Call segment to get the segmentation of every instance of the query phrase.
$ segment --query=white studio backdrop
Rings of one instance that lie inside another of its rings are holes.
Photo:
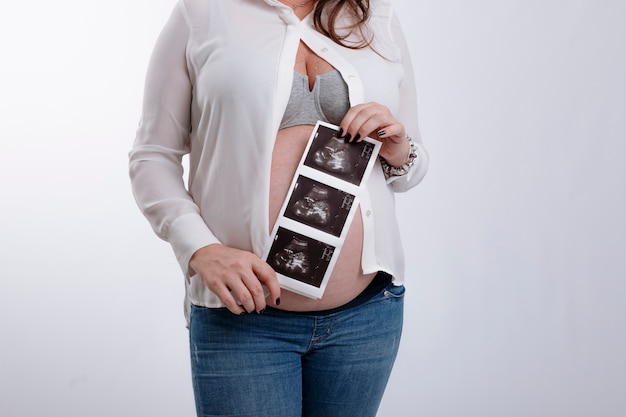
[[[624,50],[626,6],[625,0],[522,0],[458,1],[394,0],[412,47],[419,93],[422,134],[432,159],[430,172],[417,190],[398,198],[409,272],[404,341],[379,417],[617,417],[626,414],[626,334],[626,219],[626,163],[626,54]],[[194,412],[182,303],[183,281],[169,246],[155,237],[133,202],[127,175],[127,156],[139,117],[144,74],[152,46],[175,1],[38,1],[7,4],[0,16],[0,193],[0,417],[193,416]]]

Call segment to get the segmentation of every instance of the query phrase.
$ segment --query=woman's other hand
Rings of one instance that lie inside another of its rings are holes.
[[[264,261],[252,253],[218,244],[213,244],[201,248],[194,253],[189,263],[190,267],[200,276],[206,286],[217,295],[227,308],[234,314],[241,314],[255,311],[259,314],[266,306],[266,300],[262,284],[268,288],[270,298],[279,305],[280,288],[275,271]]]
[[[372,102],[357,105],[349,109],[340,125],[340,134],[348,141],[352,142],[357,141],[361,141],[364,137],[368,137],[382,141],[381,149],[379,153],[390,165],[398,167],[407,162],[410,146],[406,138],[406,132],[404,126],[399,122],[395,118],[387,107],[378,103]]]

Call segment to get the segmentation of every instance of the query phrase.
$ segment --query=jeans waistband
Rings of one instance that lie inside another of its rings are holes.
[[[267,310],[280,311],[278,312],[300,315],[327,315],[337,313],[343,311],[362,305],[371,299],[390,284],[392,280],[392,276],[384,271],[379,271],[375,276],[370,283],[362,292],[346,304],[331,309],[312,311],[291,311],[279,309],[272,307],[266,307]]]

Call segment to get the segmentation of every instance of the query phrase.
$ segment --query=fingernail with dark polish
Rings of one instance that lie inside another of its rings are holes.
[[[350,142],[351,136],[351,134],[347,133],[344,138],[345,143],[346,142]]]
[[[354,139],[353,139],[355,142],[359,140],[361,136],[358,132],[354,137]]]
[[[343,129],[341,128],[339,128],[339,130],[337,134],[338,139],[339,138],[343,137]]]
[[[280,305],[281,302],[280,297],[276,299],[275,303],[276,305]]]
[[[379,136],[383,136],[387,133],[386,132],[385,130],[381,130],[377,132],[377,135]]]
[[[258,311],[258,314],[261,315],[265,312],[265,309],[260,309],[262,310]]]
[[[238,314],[241,316],[242,316],[246,314],[246,311],[244,311]]]

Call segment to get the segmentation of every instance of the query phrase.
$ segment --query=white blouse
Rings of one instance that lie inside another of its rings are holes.
[[[399,23],[387,1],[371,0],[371,17],[368,28],[374,36],[373,50],[369,48],[354,50],[336,44],[313,28],[312,14],[300,21],[289,7],[275,0],[180,0],[157,41],[148,67],[141,120],[133,147],[129,155],[132,189],[138,205],[159,237],[169,242],[186,277],[186,302],[211,307],[222,307],[220,300],[203,285],[192,285],[188,263],[194,252],[205,245],[217,243],[249,251],[261,256],[270,243],[269,210],[270,171],[273,146],[291,89],[296,54],[300,39],[338,70],[348,86],[350,105],[373,101],[386,105],[418,144],[417,161],[407,175],[386,180],[378,160],[360,202],[364,232],[362,267],[364,274],[385,271],[393,275],[396,285],[402,284],[404,277],[404,257],[395,213],[394,192],[403,192],[418,184],[427,171],[428,157],[419,136],[414,78],[409,55]],[[182,157],[189,154],[188,188],[183,180]]]

